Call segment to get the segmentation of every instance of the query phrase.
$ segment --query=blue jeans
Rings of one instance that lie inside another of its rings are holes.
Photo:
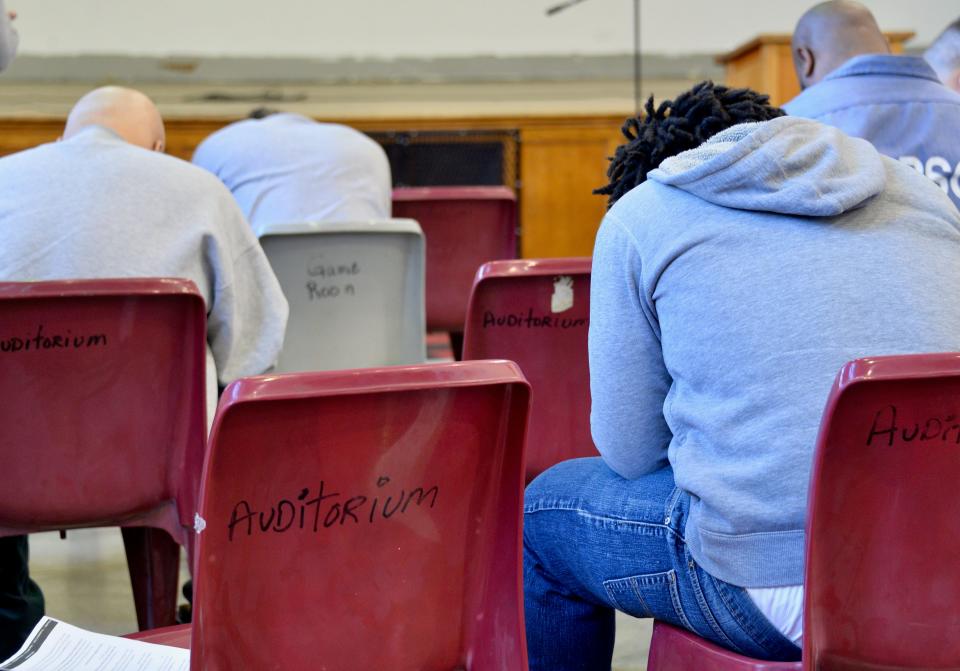
[[[786,661],[799,660],[801,651],[761,614],[744,589],[719,580],[702,570],[691,557],[683,537],[690,496],[675,486],[672,469],[667,468],[635,480],[624,480],[608,468],[599,457],[566,461],[546,471],[528,486],[525,495],[524,536],[524,572],[526,628],[531,671],[610,670],[615,632],[614,609],[639,617],[653,617],[691,631],[730,650],[755,658]]]

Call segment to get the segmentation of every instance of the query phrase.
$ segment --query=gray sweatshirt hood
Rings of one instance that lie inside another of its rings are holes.
[[[782,117],[766,122],[741,124],[722,131],[700,146],[665,160],[648,177],[652,180],[679,188],[713,204],[735,209],[820,217],[835,216],[860,206],[884,189],[886,178],[881,156],[868,141],[847,136],[839,130],[814,121],[790,117]]]

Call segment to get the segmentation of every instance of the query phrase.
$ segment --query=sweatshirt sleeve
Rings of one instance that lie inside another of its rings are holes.
[[[8,15],[4,0],[0,0],[0,71],[5,70],[14,60],[17,50],[19,42],[19,36]]]
[[[240,377],[264,373],[275,365],[283,344],[288,312],[288,303],[263,251],[238,207],[231,198],[223,208],[225,233],[217,245],[218,249],[208,251],[207,262],[212,266],[215,276],[214,298],[208,314],[207,335],[216,365],[219,384],[225,385]]]
[[[641,260],[635,240],[615,217],[608,213],[598,233],[592,265],[589,346],[590,383],[592,400],[591,429],[595,444],[608,466],[624,478],[636,478],[666,466],[671,433],[664,419],[663,407],[671,382],[663,360],[656,318],[644,294]]]

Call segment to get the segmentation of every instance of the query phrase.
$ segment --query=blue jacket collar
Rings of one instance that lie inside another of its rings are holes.
[[[937,75],[930,65],[921,57],[884,54],[864,54],[852,58],[824,78],[824,81],[846,77],[875,75],[915,77],[939,82]]]

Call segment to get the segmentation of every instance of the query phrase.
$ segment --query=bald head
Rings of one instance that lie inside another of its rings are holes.
[[[832,0],[814,6],[801,17],[794,32],[792,43],[794,65],[802,88],[806,88],[820,81],[851,58],[863,54],[890,53],[889,45],[871,12],[860,3],[850,0]]]
[[[83,96],[75,105],[69,114],[63,136],[65,140],[92,125],[103,126],[112,130],[127,142],[150,150],[163,151],[165,144],[165,130],[159,111],[151,100],[141,92],[127,88],[110,86],[96,89]]]

